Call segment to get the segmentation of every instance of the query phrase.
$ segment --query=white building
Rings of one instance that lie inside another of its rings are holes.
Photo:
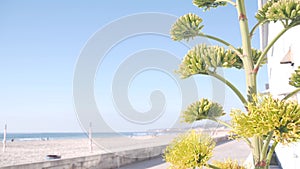
[[[295,90],[295,88],[289,85],[289,79],[296,68],[297,69],[300,64],[300,26],[296,26],[284,34],[275,44],[270,50],[267,55],[268,59],[268,68],[269,88],[268,90],[271,95],[278,98],[282,98],[291,92]],[[300,143],[298,143],[288,146],[278,145],[276,149],[276,153],[278,157],[283,169],[295,169],[300,167]],[[268,43],[272,41],[273,39],[283,28],[282,24],[278,22],[279,23],[270,23],[261,27],[260,32],[261,48],[264,49]],[[259,8],[268,0],[258,0],[258,4]],[[296,96],[291,99],[296,99],[300,103],[300,95],[299,92]]]
[[[297,69],[300,64],[300,57],[296,57],[300,55],[300,26],[291,29],[284,34],[275,44],[269,51],[268,56],[267,54],[268,60],[268,67],[269,87],[269,91],[274,97],[283,98],[287,94],[295,90],[295,88],[289,85],[289,79],[296,68]],[[283,29],[282,23],[269,23],[268,25],[264,25],[260,30],[261,48],[264,49],[268,43],[272,41],[277,34]],[[259,0],[259,7],[267,0]],[[297,95],[293,98],[297,99]],[[298,95],[299,100],[300,99],[300,95]]]

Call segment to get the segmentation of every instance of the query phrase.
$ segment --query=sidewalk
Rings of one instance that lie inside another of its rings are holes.
[[[299,169],[300,165],[300,142],[299,142],[288,145],[283,146],[285,145],[278,144],[275,150],[278,160],[280,164],[283,169]]]
[[[211,160],[222,160],[227,159],[230,157],[231,159],[235,159],[242,163],[247,158],[250,153],[250,149],[248,147],[245,142],[239,141],[230,141],[226,142],[222,142],[217,145],[215,149],[214,156]],[[119,168],[120,169],[164,169],[168,168],[169,164],[164,162],[162,157],[155,157],[153,159],[136,163],[124,166]]]

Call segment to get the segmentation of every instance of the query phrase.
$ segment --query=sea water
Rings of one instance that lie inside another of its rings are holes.
[[[60,133],[7,133],[6,138],[7,141],[23,141],[42,140],[48,140],[67,139],[73,139],[88,138],[88,133],[64,133],[58,132]],[[122,132],[120,133],[92,133],[92,137],[95,138],[117,137],[124,136],[139,136],[156,135],[160,135],[163,133],[145,132]],[[0,141],[4,140],[3,139],[3,133],[0,133]]]

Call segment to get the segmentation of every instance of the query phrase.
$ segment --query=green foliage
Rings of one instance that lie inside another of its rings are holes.
[[[217,67],[225,66],[229,67],[234,65],[232,64],[236,61],[236,57],[234,53],[230,51],[227,52],[223,47],[215,46],[208,46],[205,44],[199,44],[194,47],[190,50],[188,52],[185,56],[177,72],[181,74],[183,78],[185,78],[195,74],[208,74],[210,70],[211,71],[213,72],[215,71]]]
[[[300,1],[298,0],[271,0],[266,3],[261,10],[260,9],[256,15],[256,18],[261,22],[266,22],[275,21],[273,22],[281,21],[286,28],[289,24],[298,25],[300,21]]]
[[[177,41],[185,39],[185,40],[189,40],[191,38],[195,37],[199,35],[199,33],[204,26],[202,24],[201,26],[202,20],[198,15],[190,13],[180,17],[173,25],[170,32],[171,36],[172,39]]]
[[[270,132],[274,132],[272,139],[276,142],[279,142],[284,144],[296,141],[300,139],[300,106],[298,103],[289,101],[281,101],[277,99],[273,99],[270,95],[259,99],[257,97],[253,97],[255,101],[247,105],[248,113],[244,113],[239,110],[232,111],[231,113],[233,130],[232,131],[233,133],[246,138],[250,138],[254,136],[267,136]]]
[[[225,115],[224,111],[221,105],[217,103],[212,102],[207,99],[202,99],[190,105],[183,113],[183,117],[185,122],[191,123],[198,120],[209,119],[214,119],[219,117]]]
[[[202,134],[197,132],[193,130],[192,130],[188,132],[175,138],[167,148],[166,148],[164,156],[165,160],[171,164],[170,168],[177,169],[186,169],[199,167],[204,166],[206,165],[208,161],[212,156],[212,152],[215,146],[215,143],[212,138],[207,135]]]
[[[253,48],[251,50],[252,59],[254,64],[256,64],[262,53],[261,50],[260,50]],[[237,61],[235,65],[233,66],[238,69],[242,69],[243,67],[243,63],[240,57],[236,56],[237,57]],[[267,63],[267,57],[264,57],[261,62],[260,66],[262,66]],[[241,53],[243,53],[243,49],[242,48],[238,48],[238,51]]]
[[[215,73],[217,67],[231,68],[235,68],[239,69],[243,68],[243,63],[239,56],[237,56],[236,52],[230,49],[227,49],[227,51],[224,47],[214,46],[209,46],[205,44],[199,44],[194,47],[188,51],[188,52],[185,56],[181,64],[177,73],[181,74],[182,78],[186,78],[196,74],[202,74],[206,75],[210,73]],[[255,64],[259,58],[260,54],[261,56],[261,51],[256,49],[252,49],[252,57],[254,61]],[[262,62],[262,64],[266,63],[267,59],[265,57]],[[237,50],[242,53],[242,49],[240,48]]]
[[[211,8],[217,8],[219,6],[226,6],[227,3],[225,2],[219,2],[216,0],[193,0],[193,4],[198,7],[200,8],[204,8],[204,10],[209,10]]]
[[[295,87],[298,88],[300,87],[300,65],[296,71],[295,69],[295,71],[292,75],[289,80],[289,83],[290,85]]]
[[[242,138],[249,144],[253,151],[253,166],[261,167],[257,164],[264,164],[268,165],[276,146],[279,142],[284,144],[294,142],[300,140],[300,106],[295,102],[284,101],[300,90],[298,89],[288,95],[281,101],[273,98],[269,96],[260,98],[256,97],[257,91],[257,74],[259,67],[267,62],[266,55],[279,38],[287,31],[293,27],[300,24],[300,0],[268,0],[266,4],[257,12],[256,16],[258,23],[249,31],[246,9],[244,0],[239,1],[223,0],[193,0],[194,5],[205,10],[226,5],[226,2],[232,5],[236,8],[239,19],[239,23],[241,35],[242,48],[237,48],[228,42],[216,37],[202,33],[201,31],[203,27],[201,18],[194,14],[188,14],[179,18],[172,27],[171,32],[172,39],[177,40],[188,40],[198,36],[211,39],[227,47],[215,46],[209,46],[205,44],[199,44],[194,47],[185,55],[177,73],[181,74],[182,78],[186,78],[197,74],[210,75],[216,78],[228,86],[236,94],[247,109],[247,114],[238,109],[231,112],[232,119],[230,124],[220,121],[227,126],[232,127],[232,133]],[[208,152],[207,147],[200,151],[193,145],[198,145],[199,139],[195,139],[191,132],[176,139],[166,153],[166,159],[173,164],[171,168],[194,168],[204,166],[214,168],[240,168],[237,163],[231,161],[216,163],[217,167],[206,163],[209,158],[203,158],[212,152],[199,155],[201,151]],[[206,99],[201,99],[188,107],[183,113],[183,117],[185,121],[190,123],[198,120],[207,119],[215,120],[225,114],[222,108],[219,104],[211,102]],[[269,22],[278,22],[282,23],[284,27],[266,47],[263,52],[251,48],[251,39],[253,34],[260,25]],[[244,69],[246,78],[246,86],[248,99],[247,101],[238,89],[226,79],[217,74],[218,67]],[[300,67],[295,72],[290,79],[290,84],[296,87],[300,87]],[[275,141],[268,153],[267,149],[271,140]]]
[[[267,13],[269,9],[273,4],[274,3],[278,1],[279,0],[268,0],[256,14],[255,16],[258,21],[263,23],[265,22],[269,22],[267,15]]]
[[[242,166],[239,165],[238,161],[229,159],[227,160],[223,161],[225,162],[216,161],[212,162],[214,163],[212,164],[220,169],[246,169],[246,167]]]

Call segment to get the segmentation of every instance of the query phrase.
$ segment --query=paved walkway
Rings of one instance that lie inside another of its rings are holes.
[[[278,159],[283,169],[299,169],[300,167],[300,142],[299,142],[288,145],[284,145],[278,144],[275,151]]]
[[[250,153],[250,149],[248,147],[244,142],[240,141],[230,141],[226,142],[220,143],[216,146],[215,150],[213,159],[211,160],[222,160],[227,159],[229,158],[238,160],[239,162],[243,162],[247,158]],[[169,164],[164,162],[162,157],[157,157],[150,160],[139,162],[121,167],[119,168],[122,169],[164,169],[168,168]]]
[[[144,161],[143,161],[132,164],[127,165],[119,168],[120,169],[167,169],[169,165],[170,164],[168,164],[164,162],[162,157],[156,157],[150,160]]]

